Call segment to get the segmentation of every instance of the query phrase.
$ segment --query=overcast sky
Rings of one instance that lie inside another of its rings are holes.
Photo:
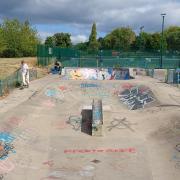
[[[31,23],[36,27],[42,39],[45,39],[46,36],[52,35],[57,32],[67,32],[72,34],[72,41],[75,42],[84,41],[88,38],[93,21],[96,22],[97,26],[98,36],[103,36],[114,28],[124,26],[128,26],[132,27],[135,32],[138,33],[141,26],[145,26],[144,30],[149,32],[160,31],[162,19],[160,14],[165,12],[167,15],[165,19],[165,26],[174,25],[180,25],[180,0],[0,0],[0,20],[6,17],[11,18],[17,18],[21,20],[29,19]]]

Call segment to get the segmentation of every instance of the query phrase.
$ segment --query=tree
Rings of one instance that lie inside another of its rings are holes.
[[[38,38],[37,31],[35,29],[31,28],[29,21],[26,20],[25,22],[21,24],[21,35],[20,40],[21,38],[20,43],[20,50],[23,55],[23,56],[27,57],[28,56],[35,56],[36,54],[36,47],[38,43],[40,43],[39,39]]]
[[[90,36],[89,37],[89,50],[93,50],[94,51],[98,50],[99,46],[99,44],[97,40],[97,36],[96,25],[94,22],[93,24]]]
[[[71,37],[71,35],[67,33],[55,33],[53,37],[55,42],[55,46],[57,46],[63,48],[67,48],[72,46],[70,35]]]
[[[121,50],[119,49],[121,49],[125,51],[128,51],[135,40],[135,36],[136,37],[134,32],[133,32],[131,28],[127,27],[127,28],[125,27],[121,27],[123,28],[118,28],[114,30],[109,34],[105,37],[106,45],[108,47],[111,49]]]
[[[88,48],[88,42],[83,42],[85,43],[79,43],[75,45],[74,44],[74,48],[79,50],[86,51]]]
[[[165,35],[167,42],[168,50],[171,51],[180,51],[180,27],[174,26],[172,26],[165,30]]]
[[[37,31],[31,27],[28,21],[23,22],[25,23],[20,23],[19,20],[15,19],[9,20],[11,19],[5,19],[1,25],[0,29],[2,38],[3,40],[3,44],[5,44],[4,48],[2,51],[1,56],[6,57],[14,57],[31,56],[35,56],[36,54],[36,47],[39,42],[39,37],[38,39]]]
[[[53,47],[55,44],[55,38],[52,36],[48,36],[45,41],[45,45]]]
[[[5,41],[3,35],[2,29],[0,27],[0,55],[1,57],[3,52],[7,47],[5,46],[7,46]]]
[[[3,56],[8,57],[13,57],[22,56],[22,53],[18,50],[20,50],[20,39],[21,27],[20,22],[16,19],[11,20],[7,19],[5,19],[2,24],[1,26],[3,35],[3,38],[7,45],[5,50],[3,52]]]

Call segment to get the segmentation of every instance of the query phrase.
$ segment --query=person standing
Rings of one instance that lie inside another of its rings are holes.
[[[26,64],[24,60],[22,61],[21,62],[21,68],[22,82],[22,88],[27,87],[28,89],[29,85],[29,68],[27,64]]]

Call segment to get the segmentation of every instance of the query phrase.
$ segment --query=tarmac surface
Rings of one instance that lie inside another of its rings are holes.
[[[48,180],[52,179],[69,180],[165,180],[179,180],[180,174],[180,89],[160,82],[149,77],[142,76],[138,76],[134,79],[126,81],[117,81],[61,80],[59,76],[55,75],[46,76],[48,77],[33,81],[28,89],[21,90],[17,89],[12,92],[7,98],[0,101],[0,179],[7,180]],[[102,99],[103,107],[103,133],[102,137],[94,137],[81,132],[81,110],[91,108],[93,99]],[[148,101],[147,98],[141,95],[144,91],[149,93],[152,100]],[[139,89],[138,93],[133,94],[132,88]],[[128,90],[133,95],[127,94],[124,96],[123,92]],[[134,105],[138,102],[138,107]],[[131,110],[133,106],[135,110]]]

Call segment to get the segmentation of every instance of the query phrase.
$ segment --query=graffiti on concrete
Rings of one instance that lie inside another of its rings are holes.
[[[111,92],[110,92],[107,90],[101,87],[97,87],[94,89],[95,88],[91,88],[83,87],[85,88],[81,88],[82,92],[83,95],[86,96],[90,98],[101,98],[99,99],[104,98],[106,98],[111,96]]]
[[[93,83],[81,83],[80,86],[82,88],[95,88],[100,87],[100,85]]]
[[[13,151],[14,147],[12,144],[3,142],[4,141],[0,141],[0,160],[2,160],[7,158],[9,153],[11,152],[15,152]]]
[[[4,132],[1,132],[0,135],[0,141],[2,141],[6,143],[10,143],[14,141],[13,140],[16,138],[14,137],[8,133]]]
[[[43,161],[43,165],[47,165],[49,167],[53,167],[54,163],[54,161],[52,160],[44,162]]]
[[[15,138],[11,135],[8,133],[3,132],[1,133],[0,134],[0,160],[3,160],[7,158],[10,152],[14,152],[12,153],[16,152],[12,149],[14,149],[14,147],[12,143]]]
[[[8,159],[4,160],[0,160],[0,174],[4,174],[8,173],[14,169],[15,167],[15,165]]]
[[[58,102],[63,103],[64,101],[64,96],[63,91],[59,89],[59,90],[55,88],[49,88],[45,91],[45,95],[50,98],[55,99],[57,103]]]
[[[180,144],[178,144],[175,146],[175,150],[173,156],[173,160],[175,163],[175,168],[179,170],[180,168]]]
[[[111,131],[113,129],[128,129],[133,132],[135,132],[134,129],[133,130],[131,126],[134,125],[138,125],[136,123],[132,123],[126,120],[126,118],[114,118],[114,120],[110,122],[111,125],[107,127],[108,131]]]
[[[93,68],[95,69],[89,68],[79,68],[75,69],[71,68],[66,68],[66,75],[67,79],[78,80],[124,80],[131,78],[129,76],[129,69],[127,68],[104,68],[106,69],[100,68]]]
[[[62,91],[66,91],[68,88],[65,86],[59,86],[59,89]]]
[[[48,100],[44,100],[42,103],[42,105],[48,108],[52,108],[55,107],[55,103],[53,102],[49,99]]]
[[[1,125],[0,130],[4,132],[11,132],[11,131],[19,126],[20,126],[20,125],[24,120],[22,118],[18,118],[18,117],[13,116],[9,118],[5,121],[5,123]]]
[[[57,91],[54,89],[49,89],[45,92],[46,96],[51,97],[56,97],[57,95]]]
[[[91,149],[65,149],[64,152],[66,154],[75,154],[75,153],[79,154],[84,153],[82,154],[97,153],[135,153],[136,151],[136,149],[131,147],[129,148],[107,148]]]
[[[31,128],[27,128],[23,130],[17,130],[12,132],[13,136],[16,138],[16,141],[21,141],[23,143],[28,143],[28,145],[31,141],[32,143],[35,142],[38,138],[38,133],[36,129]]]
[[[0,175],[0,180],[3,180],[4,176],[2,175]]]
[[[61,121],[57,122],[53,122],[52,125],[55,129],[64,129],[68,127],[67,123],[64,121]]]
[[[118,96],[120,97],[120,101],[121,101],[125,104],[127,105],[130,110],[134,110],[142,108],[146,107],[144,106],[154,101],[153,94],[147,87],[139,86],[136,86],[132,87],[133,88],[123,90]]]
[[[78,116],[70,116],[68,120],[67,122],[66,120],[66,123],[71,125],[74,130],[76,131],[80,130],[81,127],[82,117]]]
[[[180,144],[177,144],[175,148],[179,153],[180,151]]]

